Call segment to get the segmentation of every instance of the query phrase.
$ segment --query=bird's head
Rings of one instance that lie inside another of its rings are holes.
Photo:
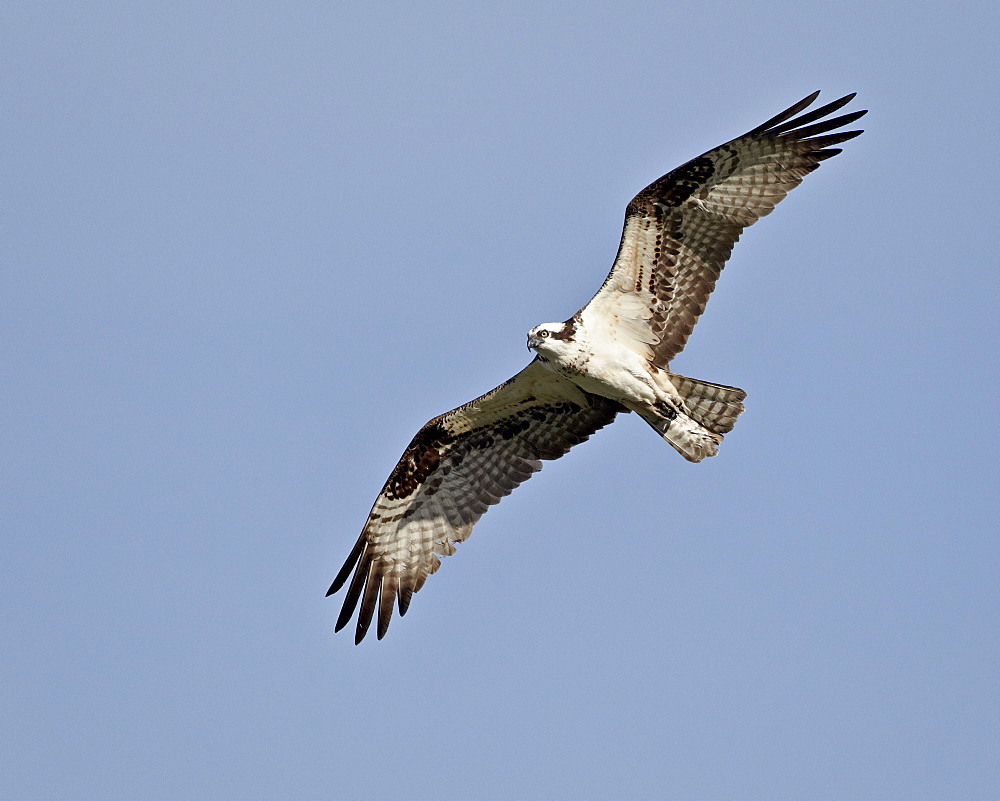
[[[542,355],[554,355],[565,349],[573,337],[575,326],[570,322],[563,322],[559,323],[548,323],[539,325],[529,331],[527,337],[527,347]]]

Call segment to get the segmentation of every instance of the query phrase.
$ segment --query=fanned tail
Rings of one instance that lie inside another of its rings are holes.
[[[650,410],[637,410],[641,417],[676,450],[686,459],[693,462],[699,462],[706,458],[717,454],[719,445],[723,439],[722,435],[713,433],[682,412],[674,412],[671,408],[672,417],[668,414],[663,415]]]
[[[697,422],[713,433],[724,434],[732,430],[738,416],[745,410],[742,402],[746,397],[746,392],[739,388],[711,383],[689,378],[675,374],[666,373],[671,383],[684,400],[687,413]]]
[[[701,381],[666,372],[665,376],[683,400],[683,408],[678,409],[664,403],[648,409],[635,409],[646,422],[676,450],[689,461],[699,462],[705,458],[716,455],[724,434],[732,430],[737,418],[745,410],[742,402],[747,394],[738,388]]]

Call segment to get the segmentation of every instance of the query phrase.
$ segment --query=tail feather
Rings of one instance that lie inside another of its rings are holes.
[[[746,397],[746,392],[738,388],[715,384],[668,373],[667,376],[674,387],[684,400],[687,413],[698,423],[713,433],[720,434],[728,433],[734,427],[737,417],[745,410],[742,402]]]
[[[698,462],[708,457],[716,455],[724,434],[732,430],[737,418],[745,410],[742,402],[747,394],[738,388],[701,381],[666,372],[665,376],[683,400],[683,409],[667,404],[658,404],[655,408],[635,409],[645,421],[685,458],[693,462]]]
[[[716,455],[723,436],[710,431],[682,412],[676,412],[674,417],[661,415],[651,410],[636,410],[644,420],[687,460],[698,463],[705,458]]]

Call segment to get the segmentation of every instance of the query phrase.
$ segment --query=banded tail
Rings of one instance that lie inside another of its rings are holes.
[[[701,381],[666,372],[666,377],[684,400],[684,409],[636,410],[648,424],[685,458],[693,462],[698,462],[707,457],[716,455],[724,434],[732,430],[737,418],[744,410],[743,401],[747,394],[738,388]]]

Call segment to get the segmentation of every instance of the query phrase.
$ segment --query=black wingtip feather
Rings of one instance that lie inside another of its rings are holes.
[[[779,135],[790,132],[829,115],[848,104],[857,94],[852,93],[799,116],[786,122],[781,125],[773,126],[765,131],[770,135]]]
[[[790,107],[760,125],[748,133],[752,135],[761,133],[784,122],[802,111],[814,102],[821,92],[817,90]]]
[[[844,131],[813,137],[805,141],[814,146],[818,149],[827,147],[845,142],[858,136],[864,132],[862,128],[857,130]]]
[[[359,644],[366,635],[371,623],[381,588],[382,578],[378,573],[378,566],[373,560],[369,567],[358,616],[355,643]]]
[[[363,533],[356,543],[347,559],[334,580],[326,594],[327,597],[340,590],[355,567],[358,563],[366,546],[366,539]]]
[[[817,90],[760,125],[755,131],[756,132],[767,130],[786,121],[810,106],[820,94],[820,90]]]
[[[863,110],[843,115],[800,128],[797,127],[786,135],[792,136],[801,141],[847,125],[854,122],[865,114],[868,110]]]
[[[377,638],[380,640],[384,637],[388,629],[391,620],[394,601],[398,591],[398,578],[394,575],[391,574],[383,576],[379,603],[377,625]]]
[[[405,615],[409,607],[413,592],[412,588],[406,587],[400,587],[397,598],[397,606],[401,617]]]
[[[868,110],[856,112],[819,123],[811,129],[802,127],[819,120],[847,105],[856,97],[857,93],[851,93],[797,117],[816,100],[820,93],[816,91],[801,100],[797,103],[748,132],[748,136],[766,135],[771,136],[792,135],[800,139],[845,125],[864,115]]]
[[[363,552],[359,559],[358,565],[348,590],[339,616],[335,626],[335,632],[338,632],[345,627],[352,617],[365,583],[369,571],[365,563],[365,553]]]

